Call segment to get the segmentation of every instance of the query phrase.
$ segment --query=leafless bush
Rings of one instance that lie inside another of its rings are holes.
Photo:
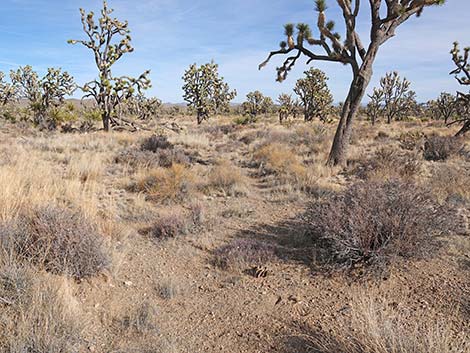
[[[128,311],[128,312],[120,321],[121,329],[125,331],[132,331],[140,335],[148,333],[157,330],[156,323],[156,316],[157,314],[156,309],[150,302],[144,301],[146,302],[141,303],[136,307]]]
[[[151,230],[151,235],[158,239],[165,239],[172,238],[192,232],[201,227],[204,221],[204,210],[201,204],[191,204],[187,213],[178,210],[168,214],[162,215],[155,222]]]
[[[214,253],[214,262],[216,266],[225,269],[238,269],[250,266],[262,265],[271,260],[275,257],[275,248],[273,245],[260,241],[249,239],[237,239],[228,244],[218,248]]]
[[[124,150],[118,153],[114,159],[115,163],[126,164],[134,168],[142,167],[145,168],[149,168],[162,167],[167,168],[171,167],[174,163],[188,165],[191,163],[193,156],[180,148],[156,148],[154,151],[150,149],[154,147],[157,142],[153,145],[149,142],[148,150],[143,148],[139,149],[133,148]],[[143,145],[147,143],[144,141]]]
[[[93,276],[110,266],[110,256],[105,248],[102,235],[98,233],[96,226],[91,223],[81,213],[64,208],[48,206],[34,209],[28,213],[23,213],[11,224],[3,225],[0,231],[0,243],[4,250],[13,253],[21,261],[31,263],[52,273],[68,275],[79,279]]]
[[[309,222],[313,236],[321,241],[328,251],[329,255],[328,264],[336,268],[351,269],[357,266],[368,266],[378,268],[384,268],[394,258],[411,258],[418,257],[428,251],[433,249],[433,245],[437,245],[436,235],[448,230],[448,225],[441,215],[438,207],[428,193],[412,184],[395,181],[384,182],[357,183],[345,191],[319,203],[313,205],[309,211],[310,218]]]
[[[385,180],[394,179],[400,179],[411,180],[421,173],[422,165],[422,161],[416,153],[404,151],[402,153],[398,150],[392,147],[383,147],[376,151],[373,157],[361,162],[359,167],[354,171],[363,179]]]
[[[463,144],[461,139],[452,136],[432,136],[425,139],[424,150],[423,154],[425,159],[429,161],[442,161],[446,160],[453,155],[459,152],[462,148]]]

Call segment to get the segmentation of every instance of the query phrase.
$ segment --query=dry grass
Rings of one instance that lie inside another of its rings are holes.
[[[16,292],[15,297],[8,297],[12,301],[7,305],[0,303],[2,313],[2,319],[0,323],[0,348],[2,352],[12,353],[35,352],[74,352],[79,350],[83,342],[83,332],[86,324],[83,314],[80,310],[78,302],[71,292],[71,287],[66,280],[49,276],[39,276],[26,268],[15,268],[11,266],[7,268],[0,268],[0,285],[4,291],[6,287],[11,292]]]
[[[460,327],[454,327],[442,319],[429,323],[417,322],[402,308],[398,308],[379,296],[365,293],[356,293],[349,307],[350,313],[346,319],[336,321],[336,325],[328,331],[318,329],[306,334],[305,338],[308,346],[312,352],[323,353],[437,353],[460,353],[467,352],[470,348],[470,336],[463,331],[466,323],[462,322]]]
[[[247,181],[238,168],[227,161],[221,161],[211,169],[207,178],[208,179],[206,187],[210,190],[214,190],[222,192],[226,195],[233,196],[239,196],[247,194]]]
[[[429,186],[434,195],[438,198],[439,202],[442,203],[453,200],[462,201],[465,203],[470,201],[470,172],[468,168],[461,165],[462,164],[457,162],[455,163],[449,163],[433,165],[430,172],[430,176],[423,181],[424,184]]]
[[[144,171],[144,175],[138,177],[137,182],[131,185],[131,190],[138,192],[144,192],[151,200],[162,203],[175,202],[180,202],[190,198],[195,189],[195,177],[191,169],[181,164],[174,164],[169,168],[159,168],[148,171]]]

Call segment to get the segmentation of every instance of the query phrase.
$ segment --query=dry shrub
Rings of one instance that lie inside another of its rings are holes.
[[[457,154],[463,147],[463,143],[461,139],[452,136],[432,136],[425,139],[423,155],[426,160],[431,161],[442,161],[446,160],[453,155]]]
[[[130,187],[131,189],[138,192],[144,192],[148,195],[149,199],[159,202],[181,202],[188,198],[191,194],[194,188],[194,177],[191,170],[183,164],[174,164],[169,168],[160,168],[152,170]]]
[[[271,261],[275,256],[275,247],[272,245],[261,241],[250,239],[237,239],[226,245],[217,248],[214,252],[214,264],[223,269],[236,269],[241,270],[245,269],[249,266],[263,265],[267,262]]]
[[[382,298],[373,297],[366,293],[354,297],[350,306],[350,313],[343,319],[337,320],[329,330],[319,328],[310,329],[311,332],[306,334],[306,345],[312,352],[323,353],[459,353],[468,352],[470,348],[470,337],[468,332],[463,331],[465,325],[462,321],[462,327],[455,327],[446,321],[438,319],[434,321],[415,320],[402,308],[392,305]]]
[[[202,226],[204,221],[204,210],[202,205],[196,203],[191,205],[190,206],[188,212],[183,212],[179,210],[174,210],[173,212],[161,215],[153,225],[150,231],[150,234],[157,239],[163,239],[174,238],[180,235],[184,235],[194,231]]]
[[[400,142],[400,147],[403,149],[413,151],[411,150],[419,149],[421,148],[424,135],[421,131],[411,131],[403,133],[398,137],[398,141]]]
[[[222,161],[215,165],[211,170],[208,176],[208,181],[206,186],[210,189],[215,189],[222,192],[227,195],[232,196],[238,196],[246,194],[247,185],[246,181],[244,177],[241,173],[239,169],[227,161]]]
[[[438,201],[442,203],[450,201],[459,201],[465,203],[470,201],[470,171],[469,169],[456,164],[446,164],[437,164],[432,166],[430,177],[425,182],[430,188],[433,194],[437,197]]]
[[[157,312],[156,308],[150,303],[147,301],[140,303],[135,308],[131,308],[128,312],[120,321],[121,330],[138,334],[143,335],[153,332],[157,331],[157,326],[156,322]]]
[[[16,257],[22,262],[28,262],[55,274],[63,274],[79,279],[91,277],[108,268],[110,264],[110,256],[104,245],[102,235],[98,233],[96,226],[84,217],[81,213],[64,208],[49,206],[34,209],[27,213],[23,213],[14,221],[2,226],[0,230],[0,243],[4,251]]]
[[[151,137],[147,138],[142,141],[140,149],[143,151],[149,151],[155,153],[163,149],[172,149],[173,145],[169,142],[166,136],[158,135],[152,135]]]
[[[438,207],[428,193],[415,185],[395,181],[358,183],[349,187],[346,191],[312,205],[309,211],[309,224],[313,236],[320,241],[327,251],[327,265],[337,268],[351,269],[357,266],[367,266],[377,269],[384,269],[394,258],[414,258],[424,254],[433,249],[433,245],[437,245],[436,235],[448,230],[448,225],[445,221]]]
[[[373,157],[362,162],[362,165],[357,169],[355,171],[361,178],[373,180],[382,180],[399,179],[412,180],[419,175],[422,169],[422,162],[416,154],[409,152],[401,153],[393,147],[383,147],[376,151]]]

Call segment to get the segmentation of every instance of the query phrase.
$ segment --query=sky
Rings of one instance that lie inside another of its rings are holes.
[[[262,70],[258,71],[258,64],[265,59],[269,51],[277,49],[280,41],[284,40],[283,25],[289,22],[306,22],[315,28],[316,16],[312,0],[108,0],[117,18],[129,21],[135,51],[122,57],[115,65],[114,74],[137,76],[147,69],[151,69],[152,88],[147,92],[147,96],[157,96],[165,102],[179,103],[183,101],[181,76],[191,63],[203,64],[213,60],[219,64],[219,72],[238,94],[234,102],[242,102],[249,91],[258,90],[275,99],[281,93],[291,93],[296,81],[308,67],[305,60],[299,60],[295,68],[284,83],[276,83],[276,66],[280,65],[283,59],[280,55]],[[96,78],[96,70],[91,52],[83,46],[66,44],[68,39],[83,39],[84,35],[80,21],[79,7],[98,12],[102,0],[0,0],[0,11],[2,18],[0,25],[0,71],[7,72],[21,65],[30,65],[40,73],[44,73],[48,67],[60,67],[73,75],[79,85]],[[428,8],[420,18],[412,18],[398,29],[395,37],[382,46],[374,67],[374,77],[369,88],[369,93],[386,72],[395,70],[411,81],[420,102],[436,97],[442,91],[455,92],[460,87],[449,73],[453,68],[449,52],[455,40],[470,47],[470,24],[466,15],[470,12],[470,0],[447,0],[446,6]],[[330,78],[328,83],[336,102],[344,101],[351,79],[351,69],[338,63],[313,62],[313,66],[323,69]],[[363,42],[367,42],[370,23],[367,1],[363,1],[358,26]],[[335,0],[327,0],[327,18],[335,20],[341,30],[341,15]]]

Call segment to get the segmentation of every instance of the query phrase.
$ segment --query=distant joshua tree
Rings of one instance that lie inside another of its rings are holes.
[[[12,83],[16,90],[18,97],[29,101],[29,107],[33,113],[35,125],[44,123],[51,108],[61,106],[64,102],[66,96],[73,94],[76,88],[75,82],[73,77],[60,69],[49,68],[47,74],[42,78],[34,71],[31,66],[24,66],[15,71],[11,71],[10,75]]]
[[[377,119],[382,116],[386,118],[389,124],[394,120],[400,120],[404,118],[415,111],[417,106],[416,98],[416,93],[410,89],[411,83],[405,78],[401,79],[397,72],[392,72],[386,74],[380,81],[379,87],[375,88],[373,94],[369,95],[370,101],[366,108],[366,113],[374,126]]]
[[[285,119],[286,121],[291,114],[294,118],[296,117],[299,104],[299,102],[298,102],[292,98],[292,95],[286,94],[280,94],[277,100],[279,104],[279,111],[278,109],[280,123],[282,123]]]
[[[242,105],[242,110],[243,114],[249,117],[252,122],[261,114],[266,114],[270,113],[273,109],[274,103],[270,97],[265,96],[259,91],[255,91],[253,92],[249,92],[246,97],[246,101]]]
[[[464,48],[463,55],[460,50],[457,42],[455,42],[452,50],[451,51],[453,61],[457,68],[451,72],[459,83],[464,86],[470,86],[470,63],[469,58],[470,48],[468,47]],[[448,124],[450,125],[458,123],[462,123],[462,128],[457,132],[457,136],[465,135],[470,129],[470,116],[469,112],[470,108],[470,93],[458,92],[457,94],[457,98],[459,113],[459,118]]]
[[[4,107],[5,106],[17,100],[18,98],[18,88],[14,83],[5,81],[5,73],[1,72],[0,73],[0,106]]]
[[[198,125],[214,114],[229,111],[230,106],[230,102],[236,95],[236,90],[231,91],[227,83],[223,82],[223,77],[219,77],[218,70],[218,65],[213,62],[202,65],[198,68],[196,64],[191,65],[185,72],[183,78],[184,84],[183,89],[184,93],[183,97],[191,111],[196,113]]]
[[[314,37],[308,24],[300,23],[295,26],[289,23],[285,27],[285,33],[287,40],[281,42],[279,50],[272,51],[264,62],[260,65],[261,69],[276,55],[289,55],[282,65],[277,68],[277,80],[282,82],[301,56],[305,55],[309,59],[308,63],[317,60],[342,63],[352,68],[353,77],[348,95],[346,99],[328,160],[328,165],[342,165],[346,163],[347,154],[353,123],[373,74],[373,65],[381,45],[394,36],[396,29],[413,15],[420,15],[427,6],[444,4],[446,0],[369,0],[371,23],[369,36],[370,42],[364,44],[356,28],[357,20],[361,11],[361,0],[338,0],[337,5],[340,9],[343,17],[346,34],[343,42],[339,33],[335,32],[335,25],[333,21],[326,21],[325,12],[327,8],[325,0],[315,0],[318,17],[317,24],[319,35]],[[306,47],[306,44],[317,47],[324,52],[318,54]],[[363,11],[367,10],[362,6]]]
[[[108,132],[111,122],[114,126],[119,124],[115,119],[116,115],[116,109],[120,103],[130,98],[136,94],[143,94],[143,91],[151,87],[151,82],[148,76],[150,73],[149,69],[143,73],[137,78],[133,78],[128,76],[114,77],[112,74],[111,68],[124,54],[133,52],[134,48],[131,44],[131,39],[130,32],[127,21],[123,22],[111,17],[114,10],[109,8],[106,1],[103,1],[103,7],[101,11],[101,16],[96,24],[94,12],[86,13],[84,9],[80,9],[81,17],[81,21],[83,25],[83,29],[87,37],[85,40],[69,40],[70,45],[80,43],[92,51],[99,74],[98,78],[85,84],[81,89],[85,94],[83,98],[93,98],[100,110],[103,123],[104,130]],[[116,40],[116,36],[121,39]]]
[[[324,72],[318,69],[311,68],[310,70],[304,72],[305,77],[297,80],[294,91],[299,97],[303,109],[305,121],[311,121],[316,118],[327,122],[327,118],[332,109],[333,98],[327,84],[328,77],[326,76]]]

